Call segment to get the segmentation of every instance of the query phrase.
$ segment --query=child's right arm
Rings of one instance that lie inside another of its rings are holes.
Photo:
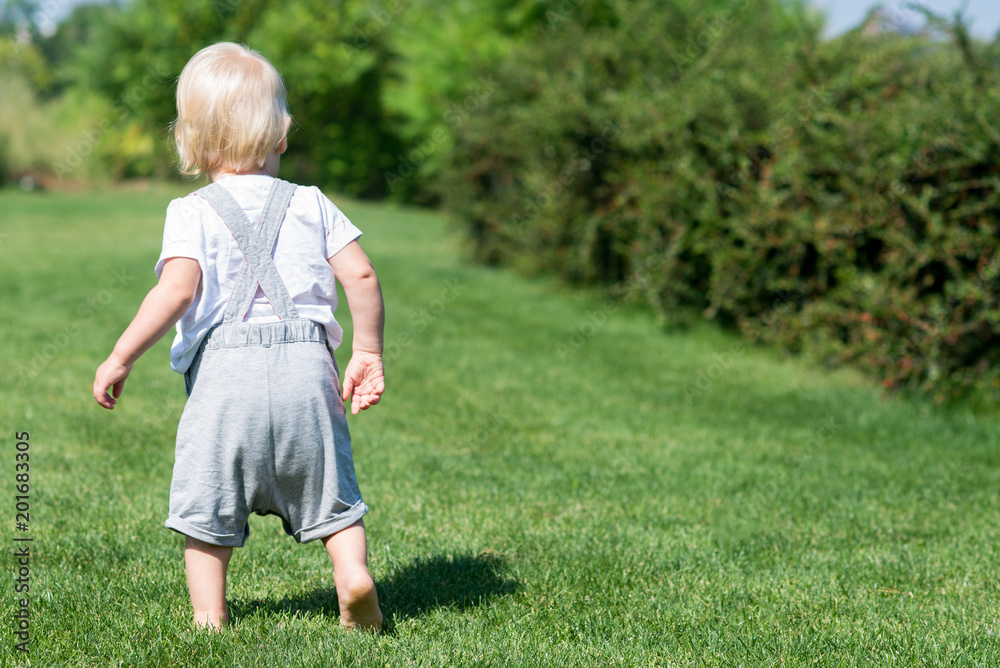
[[[167,260],[161,273],[159,281],[147,295],[134,319],[119,339],[110,356],[97,370],[92,393],[99,404],[108,409],[113,409],[135,361],[175,325],[194,300],[201,277],[200,265],[197,260],[184,257],[175,257]],[[112,395],[107,393],[112,388]]]
[[[378,403],[385,387],[382,361],[384,322],[384,307],[379,282],[370,261],[357,241],[352,241],[327,260],[336,279],[344,288],[352,318],[354,332],[352,357],[344,373],[342,398],[345,402],[351,397],[351,413],[356,414]]]

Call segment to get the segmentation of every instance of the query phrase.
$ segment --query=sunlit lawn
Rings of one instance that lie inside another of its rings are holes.
[[[342,201],[381,277],[387,304],[387,393],[379,407],[352,419],[355,461],[366,502],[372,566],[387,621],[387,634],[374,637],[340,631],[331,566],[319,544],[299,545],[284,535],[276,518],[252,518],[252,537],[231,566],[229,601],[235,624],[220,637],[191,629],[180,536],[164,529],[176,424],[184,403],[183,380],[168,369],[166,340],[137,363],[119,409],[109,414],[89,396],[93,373],[153,282],[165,205],[184,190],[164,187],[84,195],[0,193],[0,369],[3,373],[3,475],[9,519],[4,552],[2,665],[70,666],[609,665],[757,666],[774,665],[995,665],[1000,661],[998,585],[1000,466],[998,421],[957,410],[945,414],[899,399],[887,400],[849,372],[833,373],[750,346],[707,327],[665,334],[650,313],[634,307],[606,308],[604,297],[469,264],[453,231],[434,213]],[[13,537],[32,535],[30,653],[15,652]],[[30,532],[14,530],[15,432],[31,432]]]

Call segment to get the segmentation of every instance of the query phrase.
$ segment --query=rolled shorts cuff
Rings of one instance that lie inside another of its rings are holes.
[[[351,526],[363,517],[370,510],[362,500],[336,516],[312,526],[303,528],[294,534],[294,538],[301,543],[305,543],[329,536]]]
[[[163,526],[179,533],[213,545],[228,547],[243,547],[249,534],[249,524],[245,525],[244,531],[239,534],[216,534],[201,528],[171,513]]]

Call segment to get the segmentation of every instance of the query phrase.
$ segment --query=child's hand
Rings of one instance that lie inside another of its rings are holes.
[[[123,390],[124,383],[132,368],[132,364],[123,365],[113,360],[109,357],[97,370],[93,387],[93,393],[96,400],[103,407],[112,411]],[[107,394],[108,388],[112,388],[113,397]]]
[[[346,402],[351,397],[351,413],[357,415],[360,410],[364,410],[378,403],[385,387],[384,374],[381,355],[362,351],[355,351],[344,373],[344,377],[342,399]]]

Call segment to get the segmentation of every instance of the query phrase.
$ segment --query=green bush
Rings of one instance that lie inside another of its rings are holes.
[[[797,5],[766,0],[701,3],[621,2],[595,27],[589,2],[575,3],[528,47],[512,54],[500,68],[501,88],[459,132],[440,187],[447,207],[467,225],[476,254],[485,261],[557,271],[569,281],[614,283],[624,295],[649,301],[666,319],[682,320],[695,312],[744,331],[748,337],[819,355],[832,362],[851,360],[881,377],[887,387],[912,387],[944,399],[974,387],[999,389],[998,270],[996,213],[998,88],[981,53],[956,29],[958,48],[927,36],[863,35],[859,31],[822,43],[819,23]]]
[[[761,329],[762,338],[821,353],[832,360],[850,360],[880,376],[886,386],[915,388],[940,400],[978,388],[994,392],[1000,388],[998,311],[997,166],[1000,137],[986,121],[1000,113],[1000,87],[981,79],[982,72],[966,63],[955,48],[925,40],[894,39],[873,45],[856,33],[819,50],[816,63],[830,103],[792,135],[796,149],[766,161],[767,179],[760,179],[743,208],[752,227],[740,236],[746,247],[742,276],[731,276],[718,299],[744,326],[755,315],[739,309],[756,295],[781,290],[794,308],[778,325]]]

